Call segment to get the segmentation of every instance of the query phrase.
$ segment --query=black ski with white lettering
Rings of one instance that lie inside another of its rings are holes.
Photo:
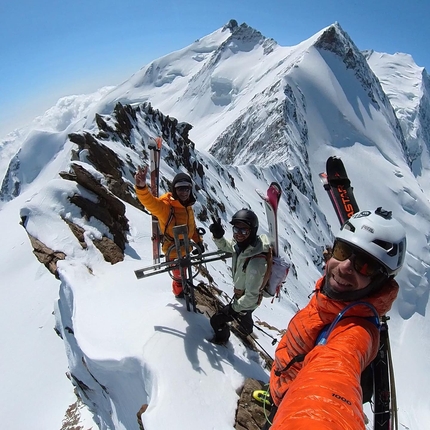
[[[340,223],[342,224],[355,213],[359,211],[359,209],[355,199],[352,186],[343,163],[340,158],[332,156],[327,159],[326,166],[326,172],[320,173],[320,177],[323,183],[324,188],[328,194]]]

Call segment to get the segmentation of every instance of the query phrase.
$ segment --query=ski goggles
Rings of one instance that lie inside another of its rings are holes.
[[[175,184],[175,188],[182,187],[187,187],[191,188],[192,186],[192,184],[190,182],[186,181],[180,181]]]
[[[234,234],[240,234],[245,236],[249,234],[250,232],[250,228],[242,228],[235,226],[233,226],[233,230],[232,228]]]
[[[176,192],[189,192],[191,191],[191,187],[189,186],[178,186],[174,188],[178,191]]]
[[[369,277],[373,277],[380,273],[386,273],[385,268],[376,260],[368,254],[358,248],[351,245],[338,239],[335,240],[332,252],[332,257],[339,261],[343,261],[350,259],[355,270],[362,275]]]

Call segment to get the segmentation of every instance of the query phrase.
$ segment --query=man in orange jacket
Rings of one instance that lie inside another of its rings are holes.
[[[366,318],[374,316],[371,304],[379,316],[385,315],[390,309],[397,295],[399,287],[394,278],[403,266],[406,250],[406,237],[404,228],[388,212],[379,208],[375,211],[361,211],[352,216],[342,227],[335,239],[331,257],[327,262],[324,276],[317,281],[314,294],[307,306],[301,310],[291,319],[286,332],[277,348],[270,378],[270,393],[275,406],[270,418],[273,422],[271,430],[291,429],[298,430],[365,430],[360,375],[376,356],[379,345],[379,331],[376,325]],[[325,343],[316,345],[316,341],[323,328],[332,323],[342,310],[346,313],[337,323],[328,336]]]
[[[184,173],[177,174],[173,179],[171,192],[168,192],[158,198],[152,195],[150,190],[146,183],[147,171],[147,166],[143,169],[139,167],[135,177],[135,186],[136,194],[139,200],[152,214],[158,218],[161,233],[163,236],[162,245],[162,249],[165,254],[174,243],[173,234],[173,227],[177,225],[187,225],[188,231],[188,237],[194,241],[200,248],[203,253],[204,249],[202,239],[197,230],[195,220],[194,213],[192,207],[196,200],[192,192],[192,181],[190,176]],[[180,298],[184,296],[182,284],[180,280],[180,269],[176,269],[171,271],[173,276],[172,289],[175,297]],[[169,259],[175,259],[177,255],[174,249],[169,255]]]

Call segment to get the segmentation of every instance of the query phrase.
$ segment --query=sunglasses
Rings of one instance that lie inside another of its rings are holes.
[[[190,192],[191,190],[191,188],[187,186],[179,186],[181,187],[176,187],[176,190],[179,192]]]
[[[235,226],[233,226],[233,233],[235,234],[248,235],[250,233],[250,229],[248,228],[242,228]]]
[[[350,245],[340,240],[336,240],[334,244],[332,253],[332,257],[339,261],[343,261],[350,259],[353,264],[354,269],[359,273],[363,275],[368,277],[372,277],[380,273],[384,273],[385,271],[384,267],[372,257],[357,248]]]

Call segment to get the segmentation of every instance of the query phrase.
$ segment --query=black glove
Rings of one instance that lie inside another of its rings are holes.
[[[225,314],[226,315],[232,315],[237,313],[232,309],[232,308],[230,304],[227,305],[223,307],[223,308],[219,310],[219,313]]]
[[[213,223],[209,226],[209,230],[210,230],[212,234],[215,239],[219,239],[223,237],[225,232],[224,228],[222,227],[220,218],[214,219],[216,218],[212,217]]]
[[[205,251],[204,245],[202,241],[196,243],[196,247],[192,252],[193,255],[203,254]]]

